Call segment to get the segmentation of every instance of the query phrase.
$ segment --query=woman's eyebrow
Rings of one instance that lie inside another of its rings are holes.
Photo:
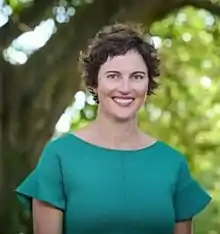
[[[120,74],[120,72],[115,70],[109,70],[104,73],[106,74],[111,73],[115,73]]]
[[[136,73],[145,75],[147,73],[143,71],[138,71],[140,70],[136,71],[135,71],[130,74],[136,74]],[[105,74],[111,73],[115,73],[120,74],[120,72],[115,70],[108,70],[110,71],[106,71]]]
[[[131,75],[138,74],[146,75],[146,72],[142,71],[136,71],[131,73],[133,74]]]

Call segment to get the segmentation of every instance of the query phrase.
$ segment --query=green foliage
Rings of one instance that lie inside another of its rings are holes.
[[[207,12],[203,11],[197,11],[191,8],[186,8],[153,25],[152,32],[156,37],[157,41],[161,42],[160,53],[162,64],[161,68],[162,72],[160,79],[161,86],[156,95],[148,98],[146,108],[142,108],[139,114],[139,122],[140,126],[143,130],[181,150],[187,156],[194,175],[199,179],[204,186],[209,189],[213,197],[213,202],[205,212],[199,216],[196,231],[197,234],[211,233],[216,234],[220,234],[219,225],[220,227],[220,208],[219,204],[220,194],[220,158],[218,157],[220,153],[220,140],[219,136],[220,128],[220,83],[219,66],[220,62],[219,53],[219,39],[220,25],[219,20],[215,18]],[[72,129],[76,129],[86,124],[91,120],[84,114],[88,109],[93,111],[95,115],[98,107],[86,104],[84,109],[79,112],[78,118],[73,121]]]
[[[24,8],[32,6],[32,4],[35,2],[31,0],[28,0],[24,1],[26,0],[21,1],[17,0],[9,0],[5,2],[10,5],[13,10],[13,11],[18,13],[22,11]]]
[[[220,23],[218,19],[213,18],[210,14],[204,11],[196,11],[190,8],[186,8],[171,16],[159,23],[156,23],[153,27],[153,33],[161,37],[162,41],[161,55],[163,62],[162,87],[150,103],[161,110],[158,118],[148,124],[145,129],[155,134],[161,138],[182,150],[188,157],[194,173],[206,187],[210,189],[214,199],[212,206],[199,218],[197,227],[197,233],[219,233],[219,221],[216,217],[220,216],[220,205],[219,207],[220,189],[219,185],[220,177],[220,160],[218,156],[220,152],[220,139],[218,135],[220,128],[220,100],[219,95],[220,91],[219,66],[220,61],[219,56],[219,39],[218,41]],[[150,117],[154,114],[148,107],[148,116]],[[153,130],[157,124],[158,130]]]

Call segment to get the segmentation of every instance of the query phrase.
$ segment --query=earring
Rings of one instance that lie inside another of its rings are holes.
[[[88,88],[88,92],[93,96],[93,100],[98,104],[99,102],[98,95],[94,90],[93,88],[89,87]]]

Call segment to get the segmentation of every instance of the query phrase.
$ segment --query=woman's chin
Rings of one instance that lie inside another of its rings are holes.
[[[125,122],[135,118],[135,113],[128,113],[130,114],[126,113],[128,114],[124,113],[119,113],[120,112],[116,113],[112,113],[113,118],[117,121],[120,122]]]

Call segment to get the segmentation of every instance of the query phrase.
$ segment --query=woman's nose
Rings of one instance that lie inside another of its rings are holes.
[[[131,88],[130,84],[129,79],[122,79],[122,81],[121,81],[119,86],[118,89],[121,93],[126,94],[130,92]]]

